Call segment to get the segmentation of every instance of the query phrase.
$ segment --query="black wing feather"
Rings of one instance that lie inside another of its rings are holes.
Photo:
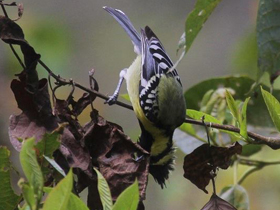
[[[158,87],[160,79],[163,75],[174,77],[181,85],[181,82],[176,69],[170,70],[173,66],[173,64],[170,58],[165,52],[164,48],[158,38],[148,26],[146,26],[145,31],[141,29],[142,58],[142,62],[141,79],[139,91],[140,93],[140,105],[146,117],[152,122],[156,122],[159,110],[158,101]]]

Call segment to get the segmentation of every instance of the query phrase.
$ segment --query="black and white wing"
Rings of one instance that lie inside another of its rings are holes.
[[[140,90],[139,88],[140,96],[140,105],[144,113],[149,120],[153,122],[156,122],[159,110],[158,101],[158,87],[161,77],[164,75],[168,77],[173,77],[181,86],[181,82],[176,69],[172,69],[173,65],[172,61],[166,53],[161,43],[151,29],[146,25],[145,30],[141,30],[142,58],[142,66],[141,73]]]

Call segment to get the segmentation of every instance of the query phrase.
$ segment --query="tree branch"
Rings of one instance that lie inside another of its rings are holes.
[[[81,89],[87,92],[105,100],[109,100],[109,97],[97,91],[95,91],[75,82],[73,83],[72,80],[67,80],[63,78],[62,78],[58,75],[54,74],[43,62],[43,61],[39,60],[38,62],[43,66],[54,79],[61,85],[72,85],[74,84],[76,87]],[[248,131],[248,136],[254,140],[253,144],[265,144],[269,146],[273,149],[279,149],[280,147],[280,138],[272,137],[266,137],[256,133]],[[222,130],[225,130],[237,133],[240,133],[240,129],[236,127],[229,125],[224,125],[213,123],[206,122],[204,123],[201,121],[188,118],[185,118],[185,123],[195,124],[196,125],[205,126]],[[132,106],[122,102],[116,100],[116,104],[120,106],[128,109],[133,110]]]
[[[248,131],[248,136],[254,140],[253,144],[265,144],[269,146],[273,149],[279,149],[280,147],[280,138],[274,137],[269,137],[263,136],[259,134],[252,132]],[[240,133],[240,129],[236,127],[229,125],[224,125],[213,123],[206,122],[205,124],[209,127],[215,128],[217,129],[229,131],[237,133]],[[200,121],[192,119],[186,118],[184,123],[188,123],[197,125],[204,126],[204,124]]]

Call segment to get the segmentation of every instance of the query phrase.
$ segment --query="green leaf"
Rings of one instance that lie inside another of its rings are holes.
[[[249,144],[245,144],[247,145],[242,146],[242,151],[241,155],[243,156],[247,156],[247,157],[252,155],[258,152],[262,149],[263,145]]]
[[[240,121],[241,119],[240,126],[240,133],[246,140],[248,136],[247,131],[247,106],[250,99],[250,98],[251,97],[247,98],[243,104],[241,112],[241,117]]]
[[[193,136],[195,138],[200,140],[204,142],[205,140],[196,134],[196,132],[193,126],[191,125],[193,124],[188,123],[184,123],[178,128],[182,131],[183,131],[191,136]]]
[[[210,99],[211,101],[211,97],[214,92],[214,90],[210,90],[206,92],[203,97],[201,101],[201,106],[202,108],[207,106],[209,101]],[[207,111],[206,113],[208,113]]]
[[[57,130],[51,133],[45,133],[43,137],[35,146],[38,152],[38,157],[44,177],[47,177],[50,172],[49,165],[49,161],[48,161],[43,157],[46,156],[52,158],[54,151],[56,151],[59,147],[60,146],[59,137],[60,135],[58,129]]]
[[[239,210],[249,210],[249,200],[247,191],[241,186],[239,185],[235,185],[233,186],[229,186],[224,188],[221,193],[220,197],[225,200],[227,201],[234,206]]]
[[[85,204],[79,197],[72,193],[70,193],[70,196],[67,208],[69,210],[89,210],[88,208]],[[43,190],[44,192],[49,194],[54,188],[48,187],[44,187]]]
[[[210,122],[214,123],[221,124],[221,122],[215,118],[210,115],[206,114],[202,112],[190,109],[187,109],[186,115],[193,119],[200,120],[201,120],[204,115],[205,119],[204,121],[206,122]]]
[[[272,95],[267,91],[266,91],[262,88],[261,87],[261,91],[265,102],[270,115],[273,122],[278,131],[280,131],[280,104],[278,100]]]
[[[73,176],[72,169],[70,169],[70,170],[65,178],[62,179],[51,191],[47,197],[44,204],[43,209],[44,210],[54,210],[52,209],[59,210],[72,210],[72,208],[69,209],[69,202],[71,193],[73,186]]]
[[[36,208],[37,202],[36,195],[33,188],[30,184],[25,182],[23,178],[19,180],[18,184],[22,191],[23,197],[25,201],[28,205],[31,208],[35,210]]]
[[[210,90],[217,90],[221,88],[233,89],[235,92],[235,100],[245,101],[248,96],[246,94],[250,89],[252,85],[255,81],[248,77],[244,76],[231,76],[227,77],[221,77],[209,79],[201,82],[188,89],[184,94],[186,100],[187,106],[190,109],[199,110],[201,101],[205,93]],[[268,113],[265,102],[261,96],[261,90],[256,88],[255,94],[251,96],[250,102],[247,108],[247,123],[252,125],[264,127],[270,127],[274,126],[274,125]],[[276,98],[280,99],[280,90],[274,90],[273,93]],[[263,85],[263,89],[269,90],[269,88]]]
[[[102,203],[103,209],[106,209],[111,210],[113,208],[113,204],[111,194],[110,189],[106,180],[98,170],[94,168],[94,169],[97,174],[98,182],[97,181],[98,186],[98,190],[100,195],[100,198]]]
[[[11,182],[10,171],[11,166],[9,158],[10,156],[10,151],[6,148],[8,147],[0,146],[0,178],[1,182],[0,193],[0,210],[14,210],[18,204],[21,198],[21,196],[16,195],[13,190],[11,186]]]
[[[185,54],[189,50],[194,40],[203,26],[204,24],[211,14],[216,7],[221,1],[222,0],[197,0],[197,1],[194,8],[190,14],[188,16],[185,23],[185,31],[181,38],[179,42],[179,49],[185,47]]]
[[[231,94],[227,91],[226,92],[226,100],[229,108],[232,114],[236,120],[240,123],[240,118],[237,106],[236,105],[235,101]]]
[[[42,195],[42,190],[44,182],[43,181],[43,177],[41,169],[37,161],[37,157],[35,152],[34,145],[35,140],[34,138],[30,138],[26,140],[25,140],[22,146],[22,148],[20,152],[20,160],[22,168],[26,177],[27,178],[29,187],[33,190],[36,202],[31,206],[30,205],[31,209],[36,209],[38,203],[41,199]]]
[[[257,61],[258,58],[257,53],[258,55],[257,48],[257,44],[255,28],[254,29],[249,31],[249,33],[245,34],[246,35],[240,38],[235,45],[235,47],[231,63],[231,68],[233,73],[236,74],[246,75],[253,79],[257,79],[258,72]]]
[[[179,128],[181,128],[179,129],[189,134],[190,135],[195,137],[196,136],[196,132],[192,125],[192,124],[187,123],[183,123]]]
[[[51,133],[45,133],[43,137],[35,146],[39,151],[41,156],[46,155],[44,156],[52,157],[54,151],[58,149],[60,145],[59,139],[60,133],[59,135],[58,131],[55,131]]]
[[[280,12],[279,14],[280,6],[279,1],[273,0],[259,0],[259,7],[257,19],[257,31],[258,53],[258,66],[262,71],[266,71],[273,75],[275,73],[280,70],[280,26],[279,22],[280,18]]]
[[[116,202],[113,207],[113,210],[137,210],[138,205],[139,201],[139,196],[138,181],[136,180],[135,182],[121,193],[117,199]]]

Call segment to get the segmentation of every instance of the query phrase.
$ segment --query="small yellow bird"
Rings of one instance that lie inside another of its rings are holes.
[[[169,57],[166,53],[160,41],[150,28],[147,25],[144,30],[142,28],[140,35],[135,29],[127,16],[120,10],[108,7],[103,8],[112,15],[123,28],[129,36],[134,46],[134,51],[138,55],[129,68],[122,70],[120,74],[120,79],[117,87],[114,93],[107,102],[110,106],[116,102],[122,82],[125,78],[127,85],[127,89],[134,111],[138,119],[142,131],[138,142],[144,149],[150,153],[150,164],[149,171],[162,188],[169,176],[169,171],[174,169],[175,150],[172,139],[174,130],[184,122],[186,110],[186,106],[181,82],[176,69],[172,68],[173,64]]]

